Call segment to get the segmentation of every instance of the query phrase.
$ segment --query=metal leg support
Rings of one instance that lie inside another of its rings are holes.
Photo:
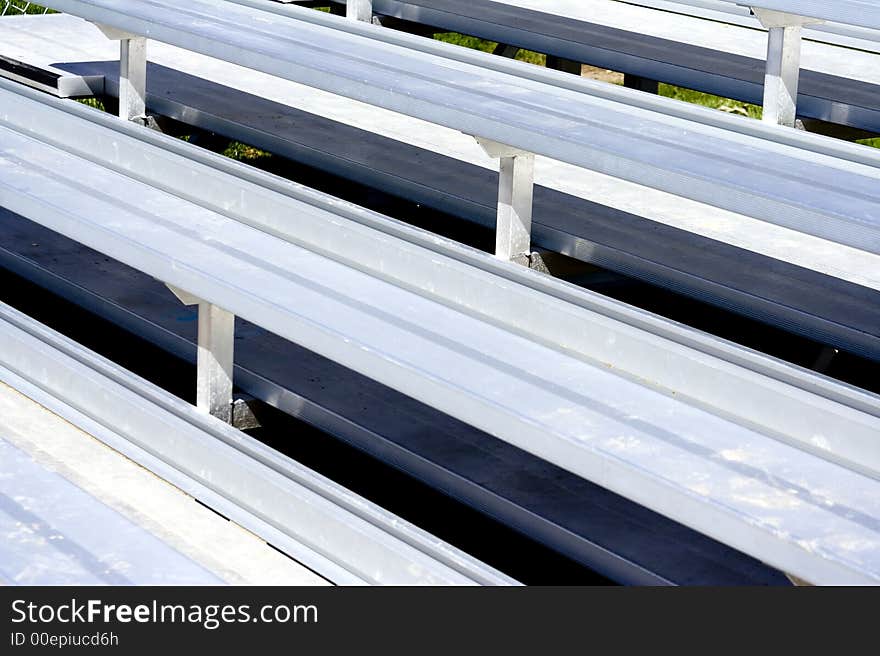
[[[791,127],[795,126],[800,64],[801,26],[791,26],[789,27],[774,27],[769,30],[767,66],[765,77],[763,121]]]
[[[529,266],[531,250],[530,235],[531,231],[534,179],[534,155],[493,141],[478,138],[477,140],[488,154],[500,160],[499,190],[496,232],[496,257]]]
[[[509,45],[501,43],[498,43],[493,51],[493,54],[505,57],[506,58],[515,59],[520,50],[519,47]]]
[[[146,106],[145,102],[146,88],[146,38],[142,37],[120,39],[119,109],[119,116],[126,120],[146,120]]]
[[[582,71],[582,63],[550,55],[546,56],[546,68],[569,73],[580,76]]]
[[[346,16],[349,18],[366,22],[372,22],[372,0],[346,0]]]
[[[797,112],[797,104],[803,25],[821,22],[815,19],[769,10],[753,8],[752,10],[765,28],[769,29],[763,105],[763,121],[791,127],[796,126]]]
[[[120,42],[119,102],[118,111],[120,118],[139,122],[147,124],[145,99],[146,95],[146,38],[142,36],[120,30],[111,26],[96,23],[97,27],[103,32],[108,39]]]
[[[814,370],[821,373],[827,373],[834,359],[840,352],[840,350],[830,346],[823,346],[813,366]]]
[[[232,395],[233,383],[234,315],[210,303],[199,302],[197,376],[197,408],[228,423],[232,423],[233,400]]]
[[[658,81],[630,74],[624,74],[624,87],[637,90],[656,95],[659,93],[659,85]]]
[[[233,394],[234,330],[235,315],[231,313],[175,287],[168,285],[169,289],[186,305],[198,305],[197,397],[197,408],[227,423],[233,423]]]

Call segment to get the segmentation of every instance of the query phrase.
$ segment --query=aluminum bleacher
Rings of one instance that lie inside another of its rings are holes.
[[[725,243],[725,234],[708,230],[722,223],[709,207],[699,206],[690,212],[695,218],[689,225],[680,221],[685,212],[680,203],[658,217],[662,200],[642,194],[634,204],[633,193],[581,175],[571,178],[573,184],[559,184],[560,180],[542,159],[537,165],[531,242],[535,248],[561,253],[680,292],[826,344],[880,360],[880,306],[869,276],[853,275],[870,270],[851,256],[854,251],[822,261],[801,236],[774,239],[743,228],[740,241]],[[219,69],[208,60],[157,44],[152,47],[145,104],[149,112],[261,148],[323,171],[448,214],[470,224],[492,229],[496,221],[497,175],[478,157],[461,156],[451,143],[456,134],[424,124],[419,132],[431,140],[419,139],[410,126],[381,130],[395,118],[340,100],[332,117],[318,114],[327,101],[317,97],[311,102],[302,88],[271,80],[250,79],[245,87],[234,68]],[[51,43],[63,30],[75,35],[80,52],[69,56],[51,45],[44,58],[72,79],[100,80],[101,91],[111,98],[118,94],[118,64],[108,60],[112,47],[96,29],[70,16],[58,15],[43,23],[35,33],[27,29],[0,29],[9,50],[17,42],[16,58],[31,46],[31,61],[39,61],[35,44],[40,33]],[[619,209],[612,204],[627,196],[631,200]],[[188,71],[172,69],[165,61]],[[663,217],[679,220],[664,224]],[[259,93],[274,94],[272,101]],[[596,193],[609,188],[614,194]],[[50,58],[52,50],[62,59]]]
[[[501,162],[496,258],[236,164],[154,131],[5,82],[0,83],[3,143],[0,161],[0,205],[171,285],[183,302],[200,304],[200,346],[215,357],[198,367],[205,409],[221,415],[232,383],[232,319],[236,315],[487,433],[809,582],[875,582],[880,576],[878,485],[880,409],[874,396],[517,266],[531,235],[531,156],[536,153],[873,254],[880,252],[876,155],[867,149],[772,126],[746,122],[623,89],[615,89],[296,8],[274,11],[199,0],[173,12],[165,1],[55,0],[53,6],[101,23],[109,36],[122,40],[121,114],[141,121],[146,106],[144,36],[475,135]]]
[[[764,99],[768,39],[760,21],[745,7],[718,1],[689,3],[664,2],[628,3],[615,0],[479,0],[470,3],[464,0],[374,0],[372,6],[376,15],[392,17],[406,25],[466,33],[519,48],[535,50],[561,60],[580,62],[625,73],[633,87],[655,89],[659,81],[760,105]],[[798,86],[795,90],[797,115],[811,121],[810,130],[844,132],[818,121],[855,128],[854,136],[880,131],[875,76],[880,36],[873,30],[835,24],[833,33],[827,25],[806,25]],[[580,72],[580,66],[567,66],[572,72]],[[794,121],[794,113],[783,121]],[[654,81],[647,86],[638,80]],[[766,118],[776,120],[769,111]]]
[[[3,112],[25,123],[49,114],[52,135],[4,124],[3,205],[181,289],[339,362],[550,461],[807,580],[849,582],[873,580],[876,503],[873,474],[879,457],[874,440],[880,423],[874,398],[535,274],[368,214],[355,221],[334,211],[320,197],[273,180],[196,151],[194,147],[80,108],[16,92],[3,82]],[[809,473],[822,488],[822,497],[784,473]],[[843,534],[860,547],[856,553],[839,545]],[[740,494],[745,477],[755,496]],[[759,517],[769,509],[772,527]]]

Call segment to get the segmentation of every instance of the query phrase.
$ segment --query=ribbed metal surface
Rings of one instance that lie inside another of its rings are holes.
[[[819,0],[745,0],[720,0],[728,4],[746,4],[756,8],[768,9],[796,15],[816,18],[874,29],[880,29],[880,4],[874,0],[835,0],[831,2]]]
[[[626,89],[616,89],[517,62],[498,62],[503,59],[305,9],[257,0],[238,0],[254,7],[207,0],[195,0],[183,8],[171,1],[53,0],[53,7],[225,60],[519,148],[874,253],[880,253],[880,170],[880,155],[868,149],[810,135],[787,135],[776,126],[760,126],[715,112]],[[557,86],[547,87],[546,78],[557,79]],[[510,66],[522,76],[499,70]]]
[[[751,56],[743,56],[737,47],[730,51],[737,37],[720,21],[760,29],[758,21],[746,9],[716,1],[711,11],[685,3],[659,2],[637,3],[668,10],[662,14],[641,8],[646,27],[614,25],[615,10],[632,18],[633,8],[608,0],[601,0],[582,5],[574,0],[549,4],[534,0],[508,0],[500,3],[487,0],[373,0],[375,13],[512,45],[603,68],[760,105],[763,99],[766,45]],[[806,69],[802,71],[797,109],[801,116],[880,132],[880,107],[875,86],[849,77],[846,71],[819,72]],[[850,26],[817,25],[804,36],[869,51],[880,51],[880,33]],[[673,30],[669,37],[656,24],[661,16],[668,28],[676,22],[668,20],[671,12],[682,13],[682,27],[704,44],[682,43]],[[838,63],[847,58],[847,51],[836,53]],[[690,16],[712,18],[698,22]],[[602,11],[597,15],[590,13],[591,7]]]
[[[807,580],[836,583],[874,581],[880,576],[880,494],[876,494],[880,421],[877,398],[451,243],[168,138],[84,108],[28,93],[1,92],[3,123],[0,204],[193,294],[570,471]],[[32,122],[39,130],[14,124]]]

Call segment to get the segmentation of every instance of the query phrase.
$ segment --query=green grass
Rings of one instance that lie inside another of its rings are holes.
[[[265,165],[267,160],[271,158],[271,154],[249,145],[239,142],[230,142],[229,146],[224,150],[223,155],[232,159],[251,164],[259,162]]]
[[[762,118],[762,107],[722,97],[661,83],[659,87],[659,95],[715,109],[736,115],[757,119]]]
[[[486,52],[492,52],[498,44],[494,42],[484,40],[476,37],[468,36],[456,33],[440,33],[433,37],[438,40],[457,45]],[[524,50],[520,50],[515,59],[543,66],[546,60],[545,55],[535,52]]]
[[[76,100],[83,104],[102,111],[106,111],[105,109],[104,102],[99,98],[81,98]]]
[[[24,13],[29,14],[40,14],[44,13],[45,9],[44,7],[22,0],[12,0],[10,3],[11,6],[19,9],[25,8]],[[15,11],[10,8],[6,15],[15,15],[21,12]],[[6,2],[0,0],[0,11],[5,3]],[[55,13],[52,9],[47,13]]]

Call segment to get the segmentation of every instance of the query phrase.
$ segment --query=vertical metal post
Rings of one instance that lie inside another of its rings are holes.
[[[346,0],[346,17],[353,19],[368,22],[372,22],[372,0]]]
[[[144,119],[146,115],[145,97],[146,89],[146,37],[133,37],[120,40],[119,108],[119,116],[126,120]]]
[[[801,49],[801,25],[796,26],[770,27],[769,31],[763,105],[763,121],[793,127],[796,121]]]
[[[119,100],[119,117],[127,120],[146,121],[146,108],[145,104],[146,88],[146,69],[147,65],[146,50],[147,38],[136,34],[126,32],[105,24],[95,23],[108,39],[120,41]]]
[[[523,153],[510,156],[500,157],[499,189],[496,234],[496,257],[528,265],[531,248],[530,236],[531,232],[534,178],[534,155],[530,153]]]
[[[129,120],[145,118],[146,114],[145,98],[146,88],[146,37],[133,37],[120,39],[119,107],[119,116],[124,119]]]
[[[763,110],[763,118],[765,122],[791,127],[795,127],[797,119],[797,104],[800,68],[802,37],[802,26],[810,24],[821,23],[821,20],[782,12],[752,7],[752,11],[768,31],[768,46],[764,87]]]
[[[198,305],[197,380],[196,407],[206,413],[212,415],[227,423],[233,423],[234,414],[233,395],[234,339],[234,314],[172,285],[167,285],[170,291],[184,304],[188,306]]]
[[[498,43],[493,51],[493,54],[507,58],[515,59],[520,50],[519,47],[501,43]]]
[[[546,60],[545,67],[549,69],[565,72],[580,76],[582,72],[582,63],[558,57],[551,55],[547,55]]]
[[[534,154],[483,138],[477,138],[478,142],[488,155],[500,160],[496,232],[496,257],[529,266],[531,258],[531,243],[530,239],[532,218],[534,179]]]
[[[197,401],[196,406],[201,410],[218,418],[227,423],[232,423],[233,401],[234,315],[210,303],[201,301],[198,305]]]
[[[659,85],[658,81],[630,74],[624,74],[624,87],[637,90],[656,95],[659,93]]]
[[[813,366],[813,370],[822,373],[827,373],[827,372],[836,356],[840,353],[839,349],[829,346],[825,346],[821,350]]]

